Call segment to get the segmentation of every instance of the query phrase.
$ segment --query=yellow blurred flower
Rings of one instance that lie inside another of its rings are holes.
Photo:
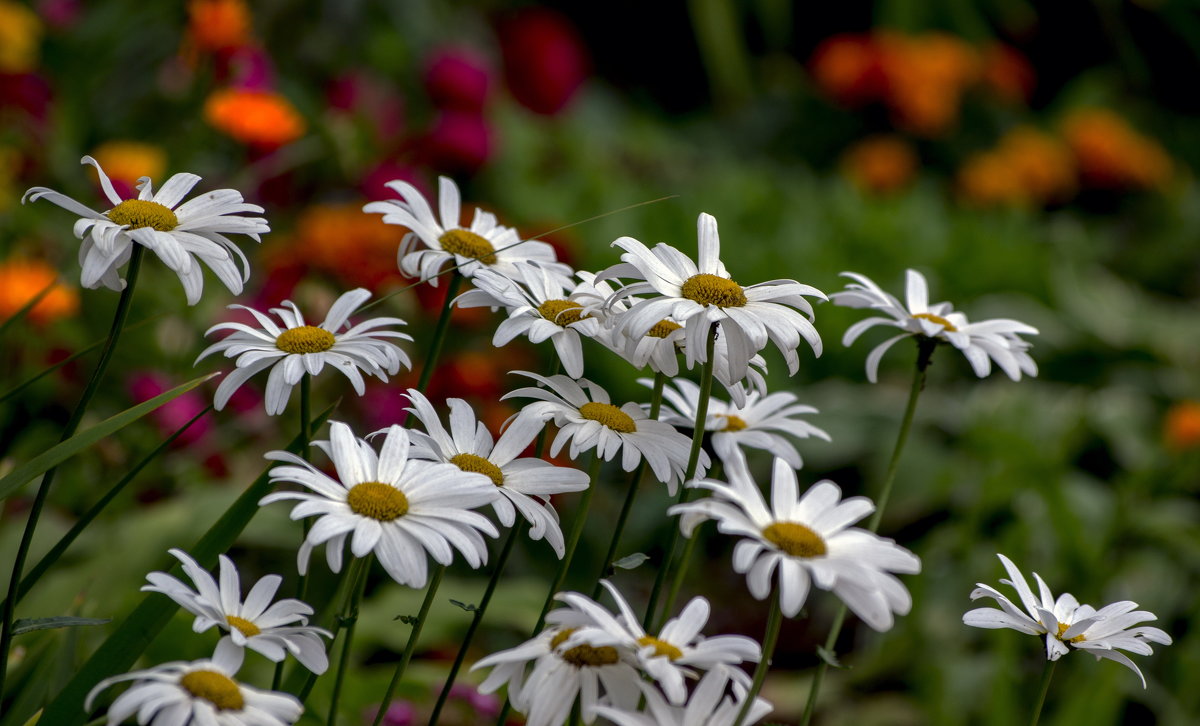
[[[890,136],[875,136],[863,140],[850,147],[842,157],[842,172],[864,191],[884,194],[896,191],[906,186],[912,180],[918,164],[918,159],[911,145],[898,137]]]
[[[39,48],[43,32],[43,25],[37,14],[22,4],[5,0],[0,0],[0,72],[13,73],[24,73],[33,70],[37,65]]]
[[[1165,417],[1163,434],[1165,446],[1174,451],[1182,451],[1200,446],[1200,402],[1188,400],[1179,402],[1171,406]]]
[[[241,47],[249,43],[252,29],[251,14],[244,0],[192,0],[188,3],[189,23],[188,33],[199,49],[210,51],[216,51]]]
[[[227,88],[216,91],[207,99],[204,109],[204,117],[211,125],[239,141],[252,146],[272,148],[286,144],[300,137],[305,132],[305,122],[288,100],[281,95],[270,91],[260,90]]]
[[[158,146],[141,142],[125,140],[116,140],[106,142],[95,148],[91,154],[111,179],[123,181],[132,187],[142,175],[157,178],[164,173],[166,165],[166,153]]]
[[[1039,205],[1067,200],[1075,189],[1075,170],[1072,157],[1066,146],[1058,139],[1033,127],[1022,126],[1014,129],[1004,136],[994,149],[978,154],[967,161],[959,173],[959,189],[968,201],[984,206],[1007,205]]]
[[[0,264],[0,320],[8,319],[49,286],[53,285],[52,290],[29,311],[28,318],[35,323],[42,324],[73,315],[77,312],[79,303],[78,294],[74,288],[56,282],[58,272],[44,262],[33,260],[8,260]]]
[[[1170,180],[1172,173],[1172,160],[1159,144],[1136,131],[1119,115],[1107,109],[1089,109],[1073,113],[1063,123],[1064,136],[1076,158],[1082,183],[1088,186],[1109,189],[1143,189],[1161,187]]]
[[[306,210],[297,221],[293,252],[308,265],[333,275],[347,285],[364,287],[376,291],[385,283],[402,279],[396,264],[397,251],[406,230],[383,224],[377,218],[363,213],[361,204],[319,205]]]

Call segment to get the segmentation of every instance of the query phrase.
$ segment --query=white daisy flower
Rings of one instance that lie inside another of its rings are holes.
[[[706,340],[712,323],[717,325],[728,346],[722,380],[732,383],[744,379],[750,358],[772,341],[784,356],[793,375],[799,368],[797,349],[803,338],[819,357],[822,341],[811,321],[813,309],[804,296],[826,298],[817,288],[791,280],[775,280],[744,287],[733,281],[719,257],[720,245],[716,219],[705,213],[698,218],[699,257],[698,264],[670,245],[658,244],[652,250],[633,238],[623,237],[612,243],[626,251],[620,258],[624,261],[600,274],[602,278],[618,277],[639,280],[618,290],[618,296],[649,294],[655,295],[633,303],[617,324],[632,338],[641,338],[666,318],[685,327],[685,351],[689,364],[706,361]]]
[[[412,185],[399,179],[385,184],[404,199],[371,202],[364,206],[364,212],[382,214],[385,223],[406,227],[412,231],[405,237],[398,254],[399,267],[406,274],[437,285],[439,272],[446,262],[453,263],[464,276],[471,277],[480,269],[491,269],[505,276],[514,276],[516,272],[514,265],[517,261],[534,261],[543,265],[554,275],[569,280],[572,270],[566,265],[558,262],[552,245],[536,240],[521,241],[515,230],[498,224],[495,215],[477,208],[469,228],[461,225],[461,199],[459,190],[453,181],[446,177],[439,177],[439,217],[435,215],[423,195]],[[424,243],[425,249],[416,249],[419,243]]]
[[[906,306],[881,289],[870,279],[857,273],[845,272],[841,274],[856,281],[847,285],[847,290],[831,294],[831,300],[838,305],[855,308],[868,308],[886,313],[887,317],[871,317],[855,323],[844,333],[843,344],[849,346],[865,331],[880,324],[898,328],[904,332],[877,345],[867,356],[866,369],[868,381],[876,382],[878,365],[884,353],[896,342],[906,337],[917,336],[948,343],[964,354],[977,376],[982,378],[990,373],[992,360],[1013,380],[1019,380],[1022,374],[1036,376],[1038,367],[1027,351],[1031,345],[1017,336],[1025,334],[1037,335],[1036,328],[1012,319],[995,319],[969,323],[964,313],[954,311],[951,303],[943,302],[929,305],[926,279],[918,272],[909,268],[906,273]]]
[[[596,707],[597,714],[620,726],[734,726],[748,692],[748,676],[736,669],[720,666],[706,672],[684,706],[672,706],[650,683],[640,683],[645,700],[643,707],[637,710],[624,710],[606,705]],[[774,709],[766,699],[756,698],[743,721],[743,726],[758,723]],[[728,686],[732,686],[732,694],[728,693]]]
[[[350,537],[350,552],[359,559],[373,552],[390,576],[400,584],[421,589],[427,580],[426,550],[438,564],[450,565],[456,548],[473,569],[487,562],[487,546],[480,532],[496,538],[498,532],[485,516],[470,510],[491,503],[498,496],[490,479],[482,474],[466,472],[454,465],[409,459],[410,443],[408,432],[397,425],[388,429],[379,455],[367,441],[355,438],[347,424],[333,422],[330,440],[312,442],[333,460],[338,479],[331,478],[303,459],[286,451],[271,451],[265,458],[288,463],[270,470],[272,482],[298,483],[312,491],[279,491],[262,498],[260,505],[286,500],[298,500],[290,515],[294,519],[318,515],[298,553],[298,571],[305,575],[312,548],[325,543],[327,561],[332,572],[341,571],[343,546]]]
[[[44,199],[81,217],[74,226],[75,236],[83,241],[79,251],[82,286],[93,289],[102,286],[121,291],[126,285],[118,270],[130,259],[134,243],[153,251],[181,280],[189,306],[198,303],[202,293],[203,277],[195,258],[204,262],[233,294],[240,294],[249,276],[249,264],[243,252],[227,238],[228,234],[244,234],[257,242],[261,241],[260,235],[270,231],[264,218],[236,216],[244,212],[263,213],[262,207],[244,202],[241,193],[231,189],[214,190],[183,203],[184,198],[201,178],[191,173],[174,174],[155,194],[150,178],[140,179],[138,199],[123,200],[95,159],[85,155],[80,163],[95,167],[104,193],[113,207],[105,212],[97,212],[67,196],[44,187],[33,187],[24,194],[22,202]],[[234,255],[242,262],[240,271],[233,259]]]
[[[626,601],[609,581],[601,580],[618,605],[618,614],[614,616],[593,600],[579,593],[569,592],[555,596],[590,619],[590,626],[601,630],[612,639],[604,642],[633,652],[640,667],[658,682],[672,704],[680,705],[688,698],[685,677],[696,678],[697,670],[706,671],[719,666],[758,661],[761,657],[761,649],[757,642],[745,636],[729,635],[706,638],[700,633],[708,621],[711,610],[708,600],[702,597],[693,598],[678,617],[668,621],[656,637],[647,634]]]
[[[762,397],[757,391],[750,391],[743,405],[728,403],[710,396],[705,428],[711,435],[712,446],[719,458],[725,463],[738,454],[734,451],[741,447],[762,449],[782,459],[793,468],[802,467],[802,459],[788,436],[798,438],[816,437],[829,441],[830,437],[825,431],[797,417],[802,414],[817,413],[817,408],[796,403],[797,397],[789,392],[776,392]],[[663,392],[664,402],[661,415],[663,421],[687,428],[694,426],[701,388],[694,382],[684,379],[675,379],[673,388],[665,385]],[[654,381],[647,379],[638,379],[643,385],[652,386]]]
[[[240,664],[230,652],[218,653],[210,660],[169,662],[155,667],[104,679],[86,696],[85,707],[89,712],[98,693],[116,683],[133,680],[135,684],[114,700],[107,713],[107,726],[114,726],[136,715],[138,724],[146,726],[289,726],[299,719],[304,710],[302,703],[290,694],[261,690],[233,680]]]
[[[1055,599],[1050,589],[1038,574],[1033,573],[1040,593],[1035,597],[1024,575],[1005,555],[997,554],[1010,578],[1000,580],[1014,588],[1025,612],[997,590],[980,582],[971,594],[972,601],[984,597],[995,599],[1001,608],[979,608],[964,613],[963,622],[971,626],[990,629],[1007,628],[1030,634],[1045,636],[1047,659],[1055,662],[1072,648],[1086,651],[1097,657],[1113,660],[1131,669],[1146,688],[1146,681],[1140,670],[1120,649],[1141,655],[1151,655],[1153,651],[1149,643],[1172,644],[1172,638],[1161,629],[1149,626],[1131,627],[1140,623],[1158,619],[1149,611],[1136,611],[1137,604],[1130,601],[1115,602],[1098,610],[1089,605],[1082,605],[1068,592]]]
[[[270,367],[265,396],[266,413],[270,415],[282,414],[285,409],[292,389],[304,375],[319,375],[327,362],[347,377],[360,396],[365,392],[365,384],[360,370],[385,382],[403,367],[411,369],[410,357],[397,345],[386,338],[412,341],[411,336],[397,331],[377,329],[383,326],[406,325],[405,321],[394,317],[373,318],[343,330],[351,314],[370,298],[370,292],[362,287],[342,294],[333,304],[320,326],[308,325],[297,306],[290,301],[284,301],[284,307],[270,309],[282,321],[281,326],[263,313],[242,305],[230,305],[230,309],[242,309],[254,316],[262,329],[235,322],[217,324],[206,331],[205,336],[224,329],[234,332],[202,351],[196,362],[215,352],[221,352],[228,358],[236,358],[236,368],[226,376],[216,391],[215,408],[221,410],[236,390],[250,378]]]
[[[406,394],[414,406],[408,409],[424,426],[427,432],[409,431],[412,442],[410,457],[450,463],[465,471],[486,474],[501,495],[492,501],[492,506],[503,527],[513,527],[517,510],[530,524],[529,535],[532,540],[546,539],[560,560],[564,555],[565,545],[557,514],[549,500],[551,495],[585,490],[589,485],[589,476],[584,472],[567,467],[560,467],[535,457],[518,458],[543,428],[543,424],[532,419],[516,417],[495,441],[485,425],[477,420],[471,407],[462,399],[452,398],[447,401],[450,411],[450,431],[445,429],[428,399],[415,389],[409,389]]]
[[[140,590],[165,594],[196,617],[192,629],[199,634],[215,626],[227,633],[218,643],[217,652],[228,651],[239,666],[246,647],[275,662],[281,662],[289,652],[305,667],[318,675],[329,667],[324,645],[318,636],[333,637],[323,628],[307,626],[307,616],[314,612],[310,606],[294,598],[271,602],[282,580],[281,576],[272,574],[262,578],[252,587],[244,603],[241,598],[239,573],[230,558],[220,555],[220,584],[188,554],[178,549],[170,549],[170,554],[177,558],[196,587],[195,591],[175,577],[163,572],[148,573],[147,580],[152,584],[143,586]]]
[[[509,317],[498,326],[492,341],[495,347],[502,347],[519,335],[524,335],[534,344],[550,340],[567,374],[574,379],[583,375],[584,363],[580,335],[595,339],[602,331],[599,319],[585,314],[582,304],[571,299],[561,277],[554,276],[539,265],[519,262],[514,265],[513,277],[509,277],[486,269],[478,271],[472,279],[476,288],[459,296],[455,303],[460,307],[504,306]]]
[[[517,389],[503,396],[502,400],[521,397],[537,399],[522,409],[518,416],[542,423],[552,419],[559,430],[551,446],[551,456],[556,456],[566,443],[570,442],[569,457],[576,460],[581,453],[595,448],[597,456],[608,462],[621,452],[621,468],[631,472],[643,457],[659,481],[668,484],[672,492],[686,468],[691,446],[691,440],[677,431],[669,424],[650,419],[640,406],[631,402],[619,407],[611,404],[609,395],[602,387],[586,379],[573,380],[563,374],[546,378],[530,372],[514,371],[547,387],[528,387]],[[697,472],[705,470],[710,462],[702,451]]]
[[[726,467],[730,483],[699,479],[691,485],[712,490],[713,497],[671,507],[667,514],[682,514],[681,524],[687,537],[701,519],[717,519],[719,532],[743,536],[733,550],[734,571],[746,574],[751,595],[762,601],[771,593],[771,578],[778,569],[781,612],[792,618],[800,611],[812,585],[833,592],[859,617],[877,631],[886,631],[894,625],[893,613],[903,615],[911,609],[911,597],[901,582],[890,573],[914,574],[920,571],[919,559],[903,547],[863,529],[848,527],[875,509],[873,503],[865,497],[853,497],[842,501],[839,487],[829,480],[820,481],[799,498],[795,471],[780,458],[774,461],[770,510],[740,455],[732,459]]]

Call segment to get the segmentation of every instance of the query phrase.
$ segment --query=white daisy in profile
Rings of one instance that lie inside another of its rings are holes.
[[[705,673],[684,706],[672,706],[653,685],[643,681],[640,685],[645,701],[641,708],[634,710],[625,710],[606,705],[598,706],[595,712],[618,726],[734,726],[748,693],[749,678],[741,670],[720,666]],[[758,723],[773,711],[773,706],[765,699],[757,698],[742,722],[743,726]]]
[[[756,599],[763,600],[771,593],[771,580],[777,570],[781,611],[790,618],[800,612],[812,586],[833,592],[859,617],[876,631],[887,631],[894,623],[893,613],[903,615],[911,609],[911,595],[892,573],[914,574],[920,571],[920,559],[893,541],[851,525],[874,510],[873,502],[862,496],[842,500],[839,487],[829,480],[820,481],[799,498],[795,471],[778,457],[774,463],[770,509],[739,455],[726,465],[729,484],[712,480],[696,480],[692,485],[713,491],[712,497],[671,507],[667,514],[682,514],[681,525],[688,537],[699,520],[715,519],[721,533],[741,536],[733,551],[733,567],[737,573],[746,573],[749,590]]]
[[[530,372],[514,371],[513,373],[531,378],[547,388],[532,386],[512,391],[501,398],[531,398],[536,400],[519,411],[518,418],[532,419],[540,424],[552,420],[559,430],[551,446],[551,456],[556,456],[566,443],[570,442],[569,455],[573,461],[582,453],[593,449],[604,461],[612,461],[620,452],[622,470],[631,472],[643,458],[660,482],[666,483],[672,491],[686,469],[692,440],[676,431],[670,424],[650,419],[639,405],[631,402],[619,407],[613,405],[607,392],[600,386],[586,379],[573,380],[565,375],[557,375],[547,378]],[[697,471],[702,473],[710,463],[702,451]]]
[[[705,429],[710,432],[712,445],[718,457],[727,465],[730,459],[739,455],[736,450],[743,447],[762,449],[782,459],[793,468],[802,467],[802,459],[790,437],[801,439],[814,437],[829,441],[830,437],[825,431],[797,417],[818,412],[813,407],[797,403],[797,397],[789,392],[777,392],[762,396],[756,391],[747,392],[745,404],[728,403],[710,396]],[[694,425],[700,394],[700,386],[686,379],[674,379],[674,386],[664,386],[661,419],[675,425],[689,428]],[[652,386],[653,380],[638,379],[643,385]]]
[[[799,369],[798,347],[804,340],[820,356],[822,341],[811,321],[813,310],[805,296],[826,299],[818,289],[792,280],[773,280],[744,287],[733,280],[720,259],[720,242],[715,217],[701,213],[698,220],[699,257],[697,263],[670,245],[658,244],[652,250],[633,238],[621,237],[612,244],[625,250],[621,263],[601,273],[602,279],[615,277],[637,280],[617,290],[618,297],[652,295],[632,303],[617,325],[632,338],[640,338],[666,318],[685,328],[685,351],[689,364],[706,361],[706,348],[710,327],[715,324],[728,346],[722,381],[735,382],[745,378],[747,365],[751,357],[772,341],[784,356],[793,375]]]
[[[115,726],[136,715],[138,724],[146,726],[290,726],[300,718],[304,710],[302,703],[290,694],[261,690],[233,680],[241,661],[228,652],[218,652],[211,660],[179,661],[104,679],[91,690],[85,701],[85,709],[90,712],[97,695],[115,683],[133,680],[134,684],[114,700],[106,713],[107,726]]]
[[[398,258],[399,268],[406,274],[437,285],[439,272],[445,263],[455,264],[464,276],[471,277],[480,269],[491,269],[505,276],[515,276],[514,262],[532,261],[543,265],[553,274],[565,279],[571,276],[570,267],[558,262],[553,247],[547,243],[535,240],[522,241],[514,229],[500,225],[494,215],[477,208],[471,224],[465,227],[461,225],[462,204],[459,190],[453,180],[439,176],[439,215],[435,216],[429,204],[419,190],[401,179],[385,184],[404,199],[371,202],[364,206],[364,212],[383,214],[383,223],[401,225],[411,230],[400,247]],[[425,249],[417,249],[421,243]]]
[[[409,457],[450,463],[465,471],[485,474],[501,495],[492,501],[492,506],[503,527],[512,527],[518,511],[530,524],[529,535],[532,540],[545,539],[560,559],[564,556],[565,545],[557,514],[549,500],[552,495],[585,490],[589,485],[589,476],[583,471],[554,465],[536,457],[518,458],[543,428],[543,424],[532,419],[516,417],[496,441],[463,399],[448,398],[450,430],[444,428],[430,401],[414,388],[405,393],[413,405],[409,410],[422,424],[428,433],[415,430],[409,432],[412,443]]]
[[[233,331],[229,335],[205,349],[197,359],[197,363],[212,353],[221,352],[228,358],[236,358],[236,367],[218,386],[215,396],[215,409],[221,410],[236,390],[250,378],[270,367],[265,394],[266,413],[270,415],[283,414],[293,388],[304,375],[319,375],[327,363],[347,377],[359,395],[365,393],[365,383],[360,370],[385,382],[402,367],[411,368],[410,356],[388,338],[412,341],[412,337],[398,331],[378,329],[384,326],[405,325],[405,321],[394,317],[372,318],[342,330],[348,323],[350,315],[372,296],[366,289],[359,288],[342,294],[331,306],[324,321],[318,326],[308,325],[296,304],[284,300],[285,307],[270,309],[283,323],[278,324],[265,314],[242,305],[230,305],[230,309],[242,309],[252,314],[262,328],[234,322],[216,324],[207,330],[205,336],[218,331]]]
[[[292,520],[317,515],[298,554],[298,571],[305,575],[312,548],[325,543],[327,561],[332,572],[341,571],[342,551],[349,537],[351,554],[359,559],[373,552],[388,574],[400,584],[421,589],[427,580],[426,552],[439,564],[450,565],[455,548],[473,569],[487,561],[487,547],[481,533],[494,537],[499,534],[490,520],[472,509],[491,503],[498,496],[490,479],[483,474],[467,472],[454,465],[409,459],[410,443],[408,432],[397,425],[388,428],[378,455],[367,441],[356,438],[346,424],[333,422],[330,440],[312,442],[332,459],[338,477],[334,479],[301,458],[286,451],[270,451],[265,458],[288,464],[270,469],[271,481],[297,483],[312,491],[278,491],[260,499],[260,505],[287,500],[298,500],[291,513]]]
[[[589,627],[598,628],[612,639],[605,642],[633,652],[640,668],[656,680],[672,704],[681,705],[687,698],[686,678],[698,678],[698,671],[707,671],[719,666],[758,661],[761,657],[761,649],[758,643],[746,636],[728,635],[705,638],[701,633],[712,611],[708,600],[702,597],[693,598],[678,616],[668,621],[656,636],[647,634],[627,602],[609,581],[601,580],[617,604],[618,612],[615,616],[590,598],[576,592],[560,593],[555,597],[590,619]],[[596,636],[591,636],[594,645]]]
[[[310,606],[292,597],[271,603],[283,578],[274,574],[263,577],[251,589],[243,603],[241,596],[239,572],[230,559],[224,555],[219,556],[220,584],[188,554],[178,549],[170,549],[170,553],[180,561],[185,572],[196,586],[196,591],[165,572],[151,572],[146,576],[149,583],[140,590],[165,594],[196,617],[192,629],[199,634],[215,626],[227,633],[218,643],[217,651],[229,651],[240,666],[244,647],[254,650],[274,662],[281,662],[289,652],[306,668],[318,675],[329,667],[324,645],[319,636],[333,637],[323,628],[307,626],[307,617],[314,612]]]
[[[1037,376],[1037,366],[1028,352],[1030,344],[1018,335],[1037,335],[1038,329],[1012,319],[995,319],[969,323],[964,313],[954,311],[951,303],[943,302],[929,305],[927,281],[918,271],[910,269],[906,273],[906,306],[884,291],[870,279],[857,273],[845,272],[841,274],[853,280],[844,291],[834,293],[829,297],[837,305],[855,308],[867,308],[885,313],[886,317],[871,317],[855,323],[844,333],[843,344],[849,346],[865,331],[879,324],[897,328],[905,332],[881,342],[866,357],[866,371],[868,380],[876,383],[878,365],[885,352],[896,342],[906,337],[922,337],[949,344],[964,354],[977,376],[982,378],[990,374],[992,361],[1013,380],[1020,380],[1022,375]]]
[[[187,201],[182,201],[201,178],[191,173],[174,174],[155,194],[150,178],[143,177],[138,185],[138,199],[122,199],[97,161],[85,155],[80,163],[95,167],[103,192],[113,207],[106,212],[98,212],[63,194],[44,187],[29,188],[21,202],[44,199],[81,217],[74,226],[75,236],[83,241],[79,251],[82,286],[93,289],[101,286],[120,291],[126,286],[119,270],[130,258],[135,243],[148,248],[180,278],[189,306],[197,303],[202,295],[203,279],[197,259],[209,266],[225,286],[235,295],[242,292],[244,282],[249,279],[249,265],[244,253],[227,238],[228,234],[244,234],[257,242],[261,241],[260,235],[270,231],[265,218],[237,216],[244,212],[263,213],[261,206],[245,203],[239,191],[228,189],[211,191]],[[234,255],[241,261],[241,270],[233,259]]]
[[[494,346],[502,347],[522,334],[535,344],[550,340],[567,374],[575,379],[583,375],[584,362],[580,336],[595,338],[601,333],[601,321],[586,314],[581,303],[573,300],[563,282],[538,265],[517,262],[512,278],[487,269],[478,271],[472,279],[476,289],[459,296],[455,301],[459,307],[504,306],[509,317],[498,326],[492,341]]]
[[[1146,688],[1146,681],[1140,670],[1120,649],[1140,655],[1151,655],[1153,651],[1149,643],[1172,644],[1172,638],[1161,629],[1150,626],[1131,627],[1139,623],[1157,620],[1156,615],[1147,611],[1137,611],[1137,604],[1130,601],[1115,602],[1098,610],[1089,605],[1082,605],[1068,592],[1055,599],[1049,587],[1038,574],[1033,573],[1039,592],[1036,598],[1022,572],[1004,554],[997,554],[1010,578],[999,581],[1014,588],[1024,612],[1003,594],[990,586],[980,583],[971,594],[972,601],[984,597],[995,599],[1001,608],[979,608],[964,613],[963,622],[971,626],[990,629],[1007,628],[1034,635],[1045,635],[1047,660],[1055,661],[1072,649],[1084,650],[1097,657],[1113,660],[1131,669]]]

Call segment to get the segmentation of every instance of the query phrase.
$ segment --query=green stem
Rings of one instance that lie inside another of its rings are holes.
[[[1049,688],[1055,667],[1057,661],[1047,660],[1043,671],[1039,694],[1032,713],[1030,721],[1030,726],[1037,726]]]
[[[492,574],[466,633],[429,719],[429,726],[436,724],[462,665],[470,645],[488,607],[519,534],[525,528],[522,522],[516,522],[512,527],[497,559],[494,564]]]
[[[446,569],[446,565],[437,565],[432,572],[426,595],[419,612],[416,621],[413,625],[401,659],[386,690],[372,725],[380,726],[391,702],[395,692],[411,659],[429,611]]]
[[[759,693],[769,670],[781,627],[782,618],[780,600],[780,596],[777,589],[771,602],[763,645],[762,656],[755,670],[753,681],[752,685],[734,722],[734,726],[741,726]]]
[[[457,270],[452,274],[448,283],[447,292],[443,307],[437,323],[417,386],[417,390],[424,393],[430,381],[437,364],[449,325],[452,311],[451,304],[464,278],[462,274]]]
[[[126,275],[126,285],[119,298],[108,337],[96,366],[60,438],[60,442],[65,441],[74,434],[98,388],[114,352],[127,318],[145,247],[134,243]],[[34,533],[58,467],[53,467],[44,474],[33,504],[16,554],[7,592],[16,593],[22,578],[24,565],[29,553]],[[9,652],[13,635],[13,622],[17,597],[7,597],[4,604],[2,619],[0,623],[0,697],[3,693]]]
[[[700,388],[694,424],[692,445],[686,472],[680,487],[677,504],[686,504],[690,498],[692,489],[686,485],[695,475],[706,427],[708,408],[713,379],[714,350],[717,330],[715,324],[709,331],[706,348],[706,359],[701,372]],[[654,632],[652,626],[656,618],[658,599],[677,550],[681,534],[678,522],[672,522],[671,534],[666,556],[663,560],[657,574],[643,620],[643,627],[648,632]],[[675,578],[663,610],[669,613],[687,570],[694,539],[690,538],[684,556],[677,565]]]
[[[337,722],[339,699],[346,672],[349,665],[349,657],[353,643],[353,636],[358,617],[360,603],[366,586],[370,557],[355,558],[351,566],[350,585],[338,626],[345,627],[346,633],[334,683],[327,723],[328,726],[335,726]]]
[[[614,558],[644,472],[646,464],[644,458],[637,466],[630,476],[625,498],[610,543],[608,550],[602,562],[602,568],[592,592],[591,597],[595,600],[600,594],[602,589],[601,580],[611,574]],[[655,375],[654,387],[650,404],[649,419],[657,420],[661,406],[662,394],[665,383],[666,376],[660,372]]]
[[[937,341],[922,337],[918,342],[918,355],[908,399],[903,417],[874,514],[868,522],[867,529],[873,532],[877,531],[890,496],[902,454],[905,447],[914,417],[918,399],[924,387],[926,374]],[[815,705],[830,662],[823,657],[817,667],[807,700],[800,726],[808,726],[815,711]],[[847,613],[847,608],[843,603],[836,614],[824,647],[826,655],[832,656]]]
[[[306,461],[310,459],[311,449],[311,377],[305,373],[300,382],[300,419],[299,434],[301,445],[299,456]],[[299,576],[297,587],[297,598],[302,601],[306,601],[309,579],[307,573]],[[275,667],[272,682],[272,690],[278,690],[282,681],[284,661],[280,661]],[[311,527],[311,521],[306,518],[302,524],[302,542],[305,541]]]

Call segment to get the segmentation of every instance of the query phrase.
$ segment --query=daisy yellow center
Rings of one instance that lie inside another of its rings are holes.
[[[465,229],[451,229],[443,233],[438,240],[443,250],[463,257],[474,258],[486,264],[494,264],[497,260],[494,247],[487,239],[475,233]]]
[[[243,709],[245,705],[243,697],[237,683],[222,673],[209,670],[196,670],[183,675],[180,681],[180,685],[195,697],[200,699],[207,700],[215,706],[217,710],[228,710],[239,711]]]
[[[748,301],[742,287],[732,280],[705,273],[700,273],[689,278],[681,285],[681,292],[682,296],[703,305],[714,305],[721,308],[730,307],[742,307],[747,305]]]
[[[122,202],[105,214],[114,223],[135,229],[148,227],[163,232],[173,231],[178,225],[179,221],[175,213],[169,208],[161,204],[146,200],[131,199]]]
[[[465,453],[459,453],[448,460],[463,471],[484,474],[489,477],[495,486],[503,486],[504,476],[500,468],[487,459],[473,454]]]
[[[588,419],[596,421],[610,429],[622,433],[633,433],[637,431],[636,423],[630,416],[617,407],[610,404],[590,402],[579,408],[581,415]]]
[[[336,342],[335,336],[327,330],[313,326],[302,326],[283,331],[276,339],[276,348],[290,354],[299,354],[323,352],[333,347]]]
[[[776,522],[763,529],[763,537],[788,555],[796,557],[809,558],[825,555],[827,551],[826,543],[822,537],[805,525],[795,522]]]
[[[677,323],[665,319],[658,322],[647,331],[646,335],[650,337],[660,338],[666,338],[675,331],[683,327]]]
[[[238,630],[247,638],[259,635],[261,632],[260,628],[252,622],[240,617],[232,615],[226,615],[227,624]]]
[[[584,319],[581,304],[566,300],[559,299],[545,301],[538,306],[538,311],[545,319],[564,327]]]
[[[911,316],[914,318],[927,320],[936,324],[943,326],[947,332],[957,332],[957,328],[946,319],[940,316],[930,313],[918,313]]]
[[[1059,622],[1057,629],[1057,638],[1061,641],[1066,631],[1070,629],[1071,625]],[[1085,637],[1082,633],[1066,640],[1065,642],[1076,643],[1085,640]]]
[[[643,647],[652,646],[655,650],[655,656],[666,656],[670,661],[674,661],[683,656],[682,651],[677,647],[665,641],[647,635],[638,639],[638,644]]]
[[[613,665],[619,661],[619,655],[616,649],[610,646],[596,647],[584,644],[569,649],[559,654],[559,657],[568,663],[577,667]],[[571,636],[577,629],[569,628],[561,631],[554,636],[550,643],[551,650],[555,650]]]
[[[746,421],[740,417],[735,415],[720,415],[720,418],[725,419],[725,426],[720,430],[724,432],[731,432],[740,431],[745,429],[749,426]]]
[[[405,515],[409,509],[408,500],[404,493],[394,487],[378,482],[365,482],[356,485],[349,490],[347,497],[347,503],[351,510],[357,514],[383,522],[389,522]]]

